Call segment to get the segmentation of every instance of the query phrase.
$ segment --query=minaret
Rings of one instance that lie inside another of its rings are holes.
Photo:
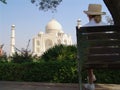
[[[15,52],[15,25],[12,25],[11,28],[11,40],[10,44],[11,42],[10,47],[10,56],[12,56]]]
[[[77,24],[78,30],[81,26],[81,20],[79,18],[77,21]]]

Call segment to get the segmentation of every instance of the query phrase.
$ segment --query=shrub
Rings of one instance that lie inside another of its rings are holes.
[[[6,53],[5,53],[1,56],[0,57],[0,63],[8,62],[8,59]]]
[[[42,60],[49,61],[56,61],[56,60],[60,61],[69,60],[67,61],[73,60],[71,61],[78,59],[76,58],[77,56],[77,50],[76,46],[72,45],[71,46],[61,45],[57,45],[47,50],[41,57]]]
[[[27,51],[23,51],[20,53],[16,52],[12,55],[14,56],[11,56],[11,62],[16,63],[21,63],[28,62],[32,62],[33,61],[33,57],[32,54],[31,54]]]
[[[22,81],[39,82],[45,82],[62,83],[78,83],[78,76],[77,63],[75,62],[69,62],[66,60],[64,61],[56,61],[42,62],[38,63],[36,62],[20,63],[22,64],[14,63],[0,63],[0,80],[9,81]],[[118,70],[109,70],[95,69],[94,72],[97,78],[96,83],[108,83],[120,84],[120,79],[118,79],[120,76],[120,71]],[[86,76],[87,78],[87,74],[86,70],[83,70],[82,73],[82,79],[83,83],[87,82]]]
[[[17,64],[19,63],[7,63],[1,64],[0,62],[0,80],[15,81],[29,81],[34,82],[32,81],[37,82],[58,82],[60,83],[65,82],[67,83],[78,82],[77,79],[77,75],[78,77],[77,73],[76,64],[71,62],[59,62],[53,61],[55,62],[51,61],[53,62],[43,62],[39,63],[33,62]]]

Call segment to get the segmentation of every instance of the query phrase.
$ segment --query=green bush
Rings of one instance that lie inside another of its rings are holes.
[[[108,84],[114,83],[112,84],[116,83],[114,84],[120,84],[120,78],[119,80],[120,75],[120,71],[116,69],[117,70],[114,70],[110,69],[112,70],[108,69],[102,69],[104,70],[100,69],[102,70],[99,69],[97,70],[95,70],[95,74],[97,78],[97,83],[110,83]]]
[[[23,51],[20,53],[16,52],[12,55],[14,56],[9,57],[11,58],[11,62],[15,63],[19,63],[32,62],[33,61],[33,57],[32,54],[31,54],[27,51]]]
[[[64,83],[78,83],[78,78],[77,63],[72,61],[68,62],[67,60],[63,61],[56,61],[42,62],[38,63],[36,62],[20,63],[22,64],[14,63],[0,63],[0,80],[7,81],[22,81],[39,82],[47,82]],[[97,78],[96,83],[109,83],[120,84],[120,78],[119,80],[120,75],[120,71],[118,70],[107,70],[97,69],[99,70],[94,70],[96,77]],[[87,75],[87,71],[85,70],[83,70],[82,73],[82,79],[83,83],[87,82],[87,78],[86,80]]]
[[[77,59],[77,50],[76,46],[72,45],[68,46],[64,45],[57,45],[49,49],[42,55],[40,60],[43,59],[41,60],[48,61],[57,61],[55,60],[61,61],[68,60],[68,61],[72,60],[72,61]]]
[[[77,73],[76,64],[71,62],[57,62],[53,61],[55,62],[45,62],[37,63],[33,62],[29,63],[20,63],[22,64],[14,63],[3,63],[5,64],[0,63],[0,80],[15,81],[26,81],[43,82],[58,82],[60,83],[65,82],[70,83],[75,82],[73,83],[78,82],[77,79]]]
[[[0,57],[0,61],[1,63],[8,62],[8,59],[6,53],[3,53],[2,57],[1,55]]]
[[[77,60],[76,58],[77,54],[77,50],[76,46],[71,46],[59,45],[50,49],[43,54],[43,56],[39,58],[39,57],[34,56],[26,50],[25,51],[23,50],[20,54],[16,53],[11,57],[12,61],[11,62],[7,62],[7,57],[5,56],[0,57],[0,80],[7,81],[21,81],[40,82],[46,82],[71,83],[78,83],[78,77]],[[120,84],[120,78],[119,80],[120,75],[120,71],[119,70],[95,69],[94,72],[97,78],[96,83],[109,83]],[[82,79],[83,83],[86,83],[87,81],[87,70],[82,70]],[[39,62],[36,61],[39,59]],[[34,61],[36,62],[33,62]]]
[[[97,81],[96,79],[95,83],[101,83],[114,84],[120,84],[120,78],[119,80],[120,75],[120,71],[119,70],[105,69],[94,69],[94,73],[96,77]],[[85,84],[87,81],[87,70],[85,70],[86,71],[83,71],[82,76],[82,80]]]

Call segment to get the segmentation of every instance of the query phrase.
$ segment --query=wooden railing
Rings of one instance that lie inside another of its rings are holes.
[[[79,30],[76,26],[77,38],[77,43],[78,55],[78,59],[81,66],[82,67],[87,69],[90,68],[109,68],[107,69],[111,68],[113,69],[120,68],[120,26],[116,26],[112,25],[114,26],[104,26],[88,27],[81,27]]]

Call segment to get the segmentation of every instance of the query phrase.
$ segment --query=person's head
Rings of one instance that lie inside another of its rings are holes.
[[[100,22],[102,17],[101,16],[101,15],[105,15],[106,13],[105,12],[101,12],[102,8],[103,7],[99,4],[89,4],[88,9],[88,11],[84,11],[85,15],[86,13],[89,18],[89,20],[94,19],[96,23],[99,23]]]
[[[94,19],[95,22],[97,23],[101,22],[102,18],[101,15],[88,15],[89,20]]]

